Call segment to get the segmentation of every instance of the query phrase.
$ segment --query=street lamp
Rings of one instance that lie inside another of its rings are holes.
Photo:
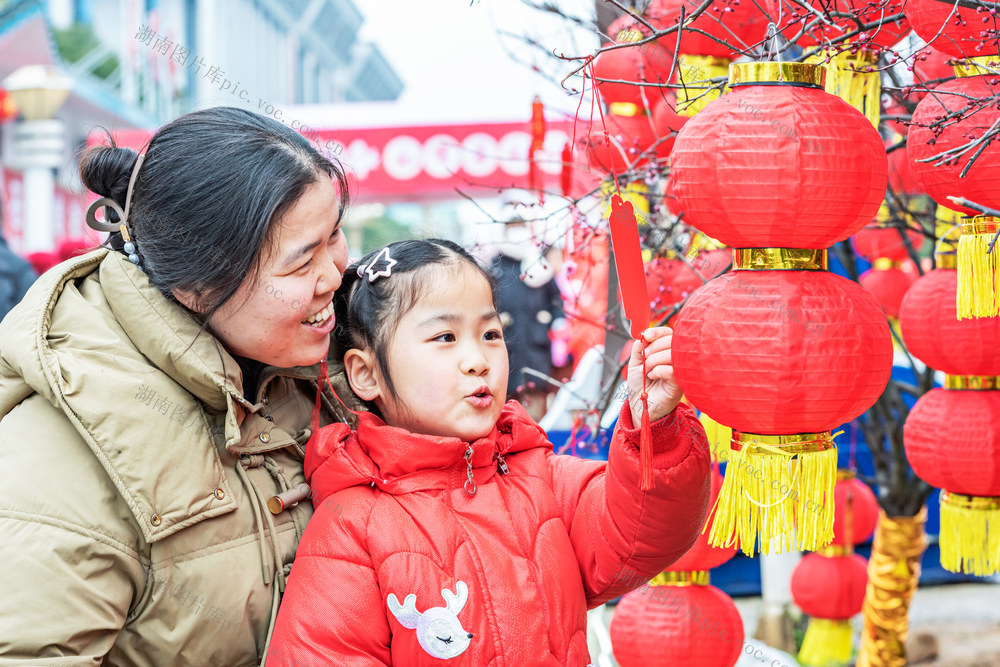
[[[48,251],[54,247],[54,228],[53,209],[55,178],[54,170],[62,164],[65,152],[65,134],[62,122],[52,117],[69,95],[73,84],[70,78],[60,75],[52,68],[40,65],[29,65],[16,70],[1,83],[19,107],[23,119],[14,125],[11,166],[23,172],[25,221],[23,252]]]

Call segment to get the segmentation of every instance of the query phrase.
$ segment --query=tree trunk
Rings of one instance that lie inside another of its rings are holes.
[[[904,516],[888,517],[884,511],[880,512],[868,569],[868,581],[863,608],[864,624],[857,667],[903,667],[906,663],[904,646],[908,632],[908,613],[910,602],[918,584],[921,558],[927,547],[925,528],[927,512],[924,506],[916,516]]]

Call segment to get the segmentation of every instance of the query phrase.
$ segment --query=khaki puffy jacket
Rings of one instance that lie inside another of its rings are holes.
[[[264,369],[255,406],[243,399],[241,371],[235,361],[207,331],[194,340],[200,326],[182,309],[164,298],[123,255],[100,250],[65,263],[45,275],[0,325],[0,570],[6,583],[0,590],[0,665],[241,666],[259,665],[297,543],[313,510],[306,500],[274,516],[265,506],[270,497],[303,482],[302,463],[319,368]],[[323,423],[342,417],[326,400]]]

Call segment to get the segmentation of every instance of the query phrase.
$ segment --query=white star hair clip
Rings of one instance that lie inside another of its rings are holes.
[[[360,278],[367,273],[369,283],[374,282],[377,277],[390,277],[392,268],[397,262],[390,255],[388,247],[383,247],[368,265],[360,265],[357,270],[357,274]],[[385,262],[384,266],[376,271],[375,268],[384,258]]]

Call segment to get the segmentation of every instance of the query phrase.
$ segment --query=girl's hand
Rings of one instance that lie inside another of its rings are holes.
[[[676,381],[671,361],[672,328],[666,327],[654,327],[644,331],[639,339],[633,345],[628,365],[627,382],[629,400],[634,427],[638,427],[641,422],[642,408],[641,396],[643,385],[642,373],[643,367],[641,351],[645,348],[647,377],[646,385],[650,421],[654,421],[670,413],[680,401],[682,393]]]

